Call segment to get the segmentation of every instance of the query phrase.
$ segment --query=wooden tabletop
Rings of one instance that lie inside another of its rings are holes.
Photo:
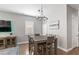
[[[35,41],[47,40],[47,37],[45,36],[34,36],[33,39]]]

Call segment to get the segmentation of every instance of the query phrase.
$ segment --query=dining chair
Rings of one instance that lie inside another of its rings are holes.
[[[35,36],[40,36],[40,34],[35,34]]]
[[[53,42],[54,44],[54,54],[57,55],[57,38],[54,38]]]
[[[46,50],[45,46],[46,48],[46,42],[41,42],[40,44],[39,42],[37,49],[38,47],[38,54],[41,55],[45,55],[46,53],[45,54]]]
[[[46,46],[46,53],[47,55],[51,55],[52,53],[52,45],[54,37],[47,37]]]
[[[57,38],[53,36],[51,37],[47,37],[46,48],[46,54],[48,55],[52,55],[52,54],[56,55],[57,53]]]
[[[35,36],[36,42],[34,39],[35,51],[35,55],[45,55],[46,53],[45,54],[46,50],[46,40],[44,40],[42,39],[46,39],[40,36]]]
[[[32,55],[34,54],[34,41],[32,37],[28,36],[29,42],[29,54]]]

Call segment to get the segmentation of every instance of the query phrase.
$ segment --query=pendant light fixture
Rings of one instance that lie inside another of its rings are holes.
[[[37,19],[37,20],[45,22],[45,21],[49,19],[44,15],[43,3],[42,5],[41,3],[41,7],[38,11],[40,15],[36,17]]]

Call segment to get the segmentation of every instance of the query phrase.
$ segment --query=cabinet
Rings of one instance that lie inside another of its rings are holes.
[[[15,47],[16,45],[16,37],[12,37],[8,36],[10,37],[4,37],[0,38],[0,49],[10,48],[11,47]]]
[[[3,37],[0,41],[0,49],[4,49],[5,47],[5,41]]]

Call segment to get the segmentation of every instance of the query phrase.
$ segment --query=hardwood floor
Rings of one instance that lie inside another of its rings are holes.
[[[28,55],[29,53],[29,45],[27,44],[20,44],[19,47],[19,54],[22,55]]]
[[[57,49],[57,55],[79,55],[79,48],[74,48],[74,49],[68,52],[66,52],[60,49]],[[23,44],[19,45],[19,54],[22,55],[28,55],[29,53],[29,45],[27,44]]]
[[[74,49],[68,52],[67,54],[70,55],[79,55],[79,48],[74,48]]]

